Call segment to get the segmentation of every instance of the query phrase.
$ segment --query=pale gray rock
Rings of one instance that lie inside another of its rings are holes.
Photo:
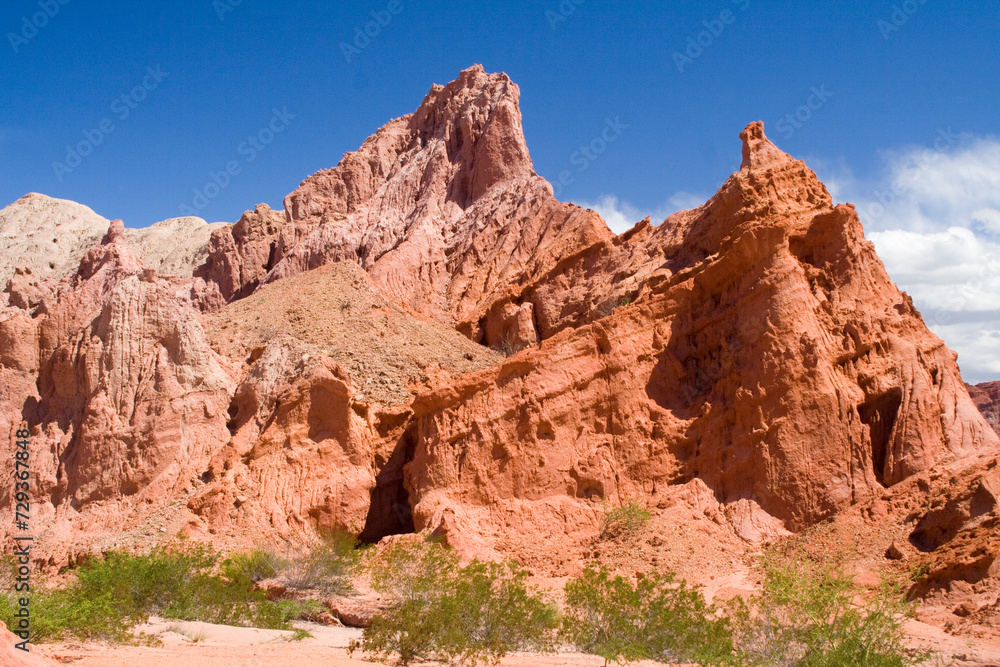
[[[100,242],[109,225],[109,221],[84,205],[31,192],[0,211],[0,287],[4,286],[18,267],[28,268],[35,279],[41,280],[51,276],[58,278],[75,270],[87,249]],[[125,239],[145,265],[161,275],[182,278],[190,277],[195,267],[204,262],[212,231],[227,227],[228,223],[207,223],[196,216],[170,219],[139,229],[125,228]]]

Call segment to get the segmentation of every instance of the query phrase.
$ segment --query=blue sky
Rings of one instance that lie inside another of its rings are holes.
[[[0,72],[4,101],[0,111],[0,207],[32,191],[81,202],[103,215],[138,227],[193,211],[210,221],[231,221],[260,201],[275,206],[309,174],[333,165],[389,119],[415,110],[432,83],[445,83],[474,62],[509,74],[521,89],[525,132],[537,172],[553,182],[562,170],[573,170],[573,183],[559,190],[560,199],[597,206],[615,227],[705,200],[740,163],[739,131],[750,121],[764,119],[769,136],[786,151],[809,162],[839,198],[863,206],[863,220],[897,281],[927,307],[979,313],[978,338],[963,349],[954,340],[971,327],[946,318],[932,326],[957,328],[947,342],[974,361],[976,378],[1000,377],[1000,336],[999,278],[989,262],[1000,234],[999,189],[973,197],[955,195],[971,177],[985,187],[1000,181],[996,136],[1000,131],[1000,0],[888,0],[805,3],[788,1],[622,2],[607,0],[541,0],[534,2],[442,2],[403,0],[280,3],[261,0],[181,0],[171,3],[101,3],[85,0],[9,0],[0,11]],[[572,156],[599,134],[609,118],[628,128],[583,170]],[[392,20],[348,59],[341,48],[374,17]],[[914,173],[908,162],[929,149],[940,159]],[[950,243],[958,249],[945,260],[930,250]],[[74,157],[66,148],[95,143],[89,155]],[[946,193],[934,188],[957,175],[961,182]],[[919,257],[897,252],[910,244],[924,249]],[[266,145],[244,143],[265,128]],[[901,182],[887,207],[874,205]],[[933,148],[942,131],[953,140]],[[954,290],[969,292],[958,308]]]

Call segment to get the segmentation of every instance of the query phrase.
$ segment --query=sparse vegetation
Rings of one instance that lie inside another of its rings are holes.
[[[384,659],[396,657],[404,666],[418,660],[468,664],[491,663],[516,650],[551,652],[559,640],[605,659],[605,664],[643,659],[667,663],[696,663],[704,667],[911,667],[925,663],[930,654],[906,649],[903,623],[914,613],[899,584],[889,584],[865,596],[842,566],[816,563],[800,555],[770,553],[762,562],[763,588],[757,596],[719,606],[705,602],[700,590],[663,571],[629,579],[592,566],[567,584],[564,616],[527,582],[528,572],[512,562],[495,563],[475,560],[463,567],[454,551],[434,542],[401,539],[370,555],[363,565],[372,586],[390,604],[349,648]],[[326,608],[316,601],[269,600],[253,581],[294,572],[312,588],[345,591],[362,566],[355,537],[332,532],[305,558],[289,563],[262,549],[224,559],[203,545],[156,550],[146,556],[112,552],[76,567],[72,581],[61,588],[46,588],[37,576],[32,594],[32,641],[45,642],[70,637],[93,641],[138,642],[132,629],[153,614],[171,619],[291,630],[292,618],[317,618]],[[633,504],[608,511],[608,523],[628,532],[648,521],[649,513]],[[13,622],[13,600],[0,594],[0,621]],[[198,642],[205,640],[205,633],[175,623],[168,628]],[[297,642],[312,636],[305,629],[296,629],[286,640]]]
[[[54,641],[66,637],[117,642],[134,642],[133,628],[153,615],[172,619],[269,628],[287,629],[290,620],[299,616],[300,606],[291,600],[269,601],[263,591],[255,590],[250,576],[246,573],[244,561],[222,560],[219,554],[203,546],[187,546],[182,548],[156,550],[144,556],[113,552],[89,561],[74,570],[75,578],[65,586],[58,588],[45,588],[40,577],[34,578],[32,596],[32,640],[38,642]],[[12,600],[0,595],[0,619],[9,624],[12,620]]]
[[[281,576],[289,586],[301,589],[316,589],[325,594],[335,594],[342,595],[350,593],[353,589],[351,577],[360,560],[361,554],[356,536],[344,531],[334,530],[322,535],[318,543],[314,545],[308,554],[285,563]]]
[[[502,338],[493,345],[491,349],[505,357],[510,357],[524,349],[523,345],[514,344],[514,339],[509,334],[505,334]]]
[[[627,305],[631,303],[631,299],[627,297],[623,297],[619,298],[610,298],[601,303],[595,310],[598,318],[602,318],[608,316],[618,308]]]
[[[605,505],[604,510],[605,514],[602,520],[600,538],[605,539],[621,536],[628,537],[638,533],[651,519],[651,513],[637,502],[631,501],[619,507],[612,507]]]
[[[780,561],[771,554],[763,563],[763,592],[747,601],[737,599],[720,608],[706,603],[699,592],[667,573],[657,573],[632,581],[592,567],[567,585],[562,637],[580,650],[602,656],[607,663],[644,659],[670,663],[696,663],[704,667],[908,667],[924,664],[931,654],[906,648],[903,624],[913,611],[898,585],[886,584],[873,595],[864,596],[843,568],[804,561]]]
[[[862,603],[863,593],[854,583],[852,577],[839,565],[816,564],[806,559],[778,559],[773,554],[763,561],[763,591],[747,603],[732,604],[736,644],[743,663],[763,667],[781,667],[788,665],[807,667],[904,667],[923,664],[930,654],[908,650],[904,643],[903,623],[913,614],[913,605],[906,602],[898,584],[888,583]]]
[[[735,664],[732,635],[729,621],[721,616],[714,606],[707,604],[699,591],[676,579],[669,573],[657,573],[646,576],[634,583],[620,576],[612,577],[607,570],[591,567],[566,586],[566,608],[562,636],[579,650],[597,655],[605,659],[605,664],[643,659],[674,663],[696,662],[704,666]]]
[[[207,639],[207,633],[202,630],[192,630],[178,623],[173,623],[167,626],[168,631],[176,633],[186,637],[194,643],[199,643]]]
[[[437,543],[398,543],[389,547],[372,568],[372,586],[393,601],[390,609],[374,617],[360,642],[352,642],[350,652],[361,651],[385,659],[396,654],[404,666],[417,659],[468,664],[494,662],[515,650],[551,651],[554,647],[557,611],[527,584],[527,573],[515,564],[475,561],[463,567],[453,552]]]
[[[256,582],[275,577],[279,572],[288,567],[288,562],[278,556],[272,551],[259,547],[255,547],[247,554],[236,554],[227,560],[228,572],[231,578],[244,577]]]

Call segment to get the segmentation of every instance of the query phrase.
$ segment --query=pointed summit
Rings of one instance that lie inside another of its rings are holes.
[[[366,140],[358,151],[347,153],[336,167],[313,174],[285,199],[286,214],[293,221],[335,213],[348,215],[363,208],[386,191],[394,191],[396,183],[412,178],[420,185],[415,191],[408,186],[399,194],[417,200],[446,191],[449,198],[465,209],[498,183],[533,177],[534,173],[522,129],[518,87],[503,73],[488,74],[478,64],[461,72],[457,79],[445,86],[434,84],[415,113],[391,121]]]
[[[224,279],[214,279],[222,302],[245,296],[262,285],[345,258],[359,263],[390,299],[456,328],[478,341],[507,326],[522,294],[553,271],[565,256],[575,256],[594,244],[611,242],[613,235],[599,216],[554,199],[551,186],[534,172],[523,132],[518,88],[505,73],[487,73],[478,65],[464,70],[448,85],[433,85],[415,113],[390,121],[333,168],[313,174],[285,199],[286,222],[259,236],[259,260],[240,255],[236,228],[219,234],[210,249],[210,265],[227,267]],[[521,316],[530,341],[546,337],[587,311],[557,310],[529,328],[527,310]]]
[[[530,177],[534,174],[522,127],[522,120],[519,104],[520,90],[505,73],[487,74],[480,64],[461,71],[458,78],[445,86],[434,86],[412,118],[410,127],[421,140],[435,138],[445,142],[451,161],[468,167],[470,171],[467,182],[469,201],[474,201],[497,183],[507,180]]]
[[[766,136],[764,130],[764,125],[762,121],[757,121],[748,125],[739,136],[743,141],[741,170],[753,170],[764,169],[788,162],[796,162],[793,158],[776,147]]]

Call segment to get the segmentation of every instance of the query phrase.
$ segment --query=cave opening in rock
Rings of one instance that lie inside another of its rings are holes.
[[[892,481],[891,476],[886,474],[886,464],[893,431],[902,400],[902,392],[900,388],[893,388],[884,393],[868,397],[866,401],[857,407],[862,422],[869,427],[873,471],[878,482],[884,486],[887,486],[886,480]]]
[[[390,535],[413,533],[415,529],[409,495],[404,483],[404,466],[413,459],[416,446],[415,424],[410,426],[404,433],[397,443],[393,452],[376,476],[376,486],[371,492],[369,509],[364,529],[359,536],[361,543],[373,544]]]

